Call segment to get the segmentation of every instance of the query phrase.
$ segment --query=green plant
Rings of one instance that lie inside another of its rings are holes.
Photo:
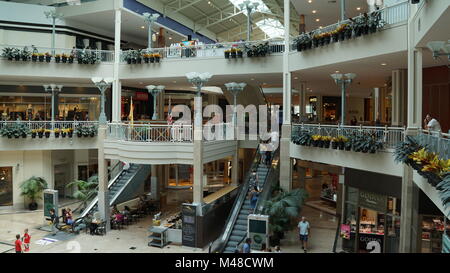
[[[13,137],[18,138],[25,135],[25,136],[29,134],[30,132],[29,128],[24,124],[18,123],[16,124],[12,124],[4,126],[0,131],[0,135],[4,137],[12,138]]]
[[[443,204],[446,210],[449,206],[450,208],[450,172],[447,172],[447,173],[443,175],[443,179],[436,187],[436,189],[440,191],[439,194]]]
[[[35,204],[37,199],[42,199],[41,193],[48,187],[47,183],[45,179],[40,177],[33,176],[27,180],[24,181],[20,186],[21,192],[21,196],[24,196],[31,200],[31,204]]]
[[[265,202],[264,209],[264,213],[270,216],[269,226],[271,231],[275,233],[287,231],[293,229],[293,221],[299,214],[301,208],[305,201],[308,197],[308,193],[303,189],[297,189],[290,192],[278,191],[276,195],[272,199]]]
[[[409,156],[410,155],[415,152],[419,151],[422,147],[413,137],[409,136],[407,136],[405,141],[398,143],[395,148],[394,154],[394,161],[397,163],[407,163],[410,161]]]
[[[14,59],[16,56],[20,56],[20,50],[18,48],[6,47],[2,49],[4,50],[3,51],[2,56],[10,60]]]
[[[311,135],[308,130],[304,130],[300,129],[299,131],[295,133],[292,137],[292,142],[297,145],[308,146],[312,145],[311,144]]]
[[[80,207],[83,211],[87,206],[87,202],[96,196],[98,191],[98,177],[99,176],[95,175],[88,178],[87,181],[81,180],[75,180],[70,183],[66,185],[66,188],[70,188],[75,187],[75,192],[73,193],[73,197],[78,200],[82,202],[78,208],[76,210],[80,209]]]

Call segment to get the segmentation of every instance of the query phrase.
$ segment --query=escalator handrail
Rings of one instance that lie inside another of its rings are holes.
[[[236,198],[232,207],[232,210],[229,215],[225,223],[226,223],[222,233],[219,237],[212,245],[216,244],[216,246],[212,248],[214,252],[218,252],[222,253],[230,236],[242,206],[245,201],[248,191],[249,186],[250,174],[257,164],[259,164],[260,159],[259,146],[255,153],[254,160],[248,172],[247,173],[243,184],[238,187],[241,187],[239,194]]]
[[[83,217],[90,213],[93,208],[98,202],[98,194],[89,204],[86,208],[81,215],[81,217]],[[108,190],[117,182],[119,177],[122,175],[124,170],[122,169],[108,184]],[[136,175],[133,175],[127,182],[126,184],[128,184],[129,180],[133,178]],[[139,167],[135,174],[140,170],[141,166]],[[120,164],[120,162],[116,165],[116,166]],[[111,202],[113,200],[110,200],[110,204]]]
[[[110,205],[114,203],[118,196],[120,196],[120,195],[126,187],[138,174],[142,169],[143,167],[143,165],[139,165],[138,168],[134,174],[124,183],[123,187],[120,188],[117,192],[109,201],[110,201]]]

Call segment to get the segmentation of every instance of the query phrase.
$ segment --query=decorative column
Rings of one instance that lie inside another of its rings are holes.
[[[157,86],[153,85],[146,86],[146,87],[148,91],[150,95],[151,94],[153,98],[153,113],[152,120],[156,120],[160,117],[158,117],[157,104],[156,105],[158,95],[164,91],[165,87],[166,86],[161,85]]]
[[[114,60],[113,73],[114,82],[113,80],[112,99],[112,120],[115,124],[121,122],[121,89],[122,87],[121,82],[119,79],[119,71],[121,52],[121,7],[117,6],[119,7],[115,7],[115,20],[114,55]]]
[[[58,112],[57,105],[58,105],[56,101],[57,97],[58,98],[57,94],[62,91],[63,85],[49,84],[51,85],[45,85],[43,86],[45,91],[47,92],[51,92],[52,97],[51,108],[51,115],[52,129],[54,129],[54,124],[56,116],[57,110]]]
[[[239,6],[241,10],[245,10],[247,13],[247,41],[250,41],[251,37],[252,27],[252,22],[251,15],[255,10],[256,12],[258,5],[259,7],[259,2],[247,0],[244,0]]]
[[[155,13],[151,14],[146,12],[147,13],[143,13],[144,19],[147,22],[148,26],[148,52],[151,52],[152,46],[152,24],[157,21],[157,19],[161,16],[157,13]]]
[[[98,204],[98,209],[100,216],[102,220],[106,221],[107,225],[106,229],[110,231],[110,205],[108,184],[107,169],[107,161],[105,160],[104,147],[104,143],[103,143],[106,138],[107,124],[100,124],[99,126],[97,139],[98,143]]]
[[[338,73],[334,73],[336,74],[331,74],[331,76],[334,80],[337,85],[340,86],[341,90],[341,113],[340,122],[341,126],[344,126],[346,121],[346,97],[347,99],[346,92],[347,86],[351,84],[353,80],[356,76],[356,74],[352,73],[342,74]]]
[[[203,170],[204,166],[203,161],[203,130],[202,101],[201,89],[208,81],[212,76],[209,72],[203,73],[191,72],[186,74],[187,79],[191,83],[196,87],[196,94],[194,100],[194,145],[193,180],[193,203],[199,205],[203,204]]]
[[[374,120],[376,121],[378,118],[381,123],[380,106],[380,88],[374,88]]]
[[[113,78],[106,78],[94,77],[90,80],[92,80],[101,93],[101,104],[100,102],[101,109],[99,119],[99,124],[107,126],[107,119],[105,111],[105,91],[109,88],[110,88],[112,81],[113,83]]]
[[[58,19],[62,19],[63,17],[63,15],[62,14],[58,14],[57,15],[56,10],[52,9],[54,10],[46,11],[44,12],[44,16],[45,15],[47,19],[52,19],[52,39],[51,43],[52,53],[51,53],[53,57],[55,56],[55,52],[56,34],[56,20]]]
[[[346,14],[345,16],[346,8],[346,3],[345,1],[347,0],[340,0],[340,20],[343,21],[346,19]]]
[[[299,94],[299,113],[300,121],[304,120],[303,119],[306,115],[306,91],[307,93],[306,86],[306,82],[302,82],[300,83]]]
[[[417,237],[420,233],[417,228],[419,219],[418,210],[418,193],[419,189],[413,180],[413,169],[409,166],[403,163],[402,187],[401,202],[400,235],[399,252],[404,253],[410,253],[417,252]],[[405,135],[413,136],[417,134],[423,123],[422,116],[422,73],[423,69],[422,62],[422,49],[413,47],[415,43],[413,39],[414,25],[408,25],[408,90],[407,129]]]
[[[280,146],[280,186],[286,191],[290,191],[292,188],[292,164],[290,156],[291,128],[291,99],[292,95],[291,84],[291,74],[289,71],[289,51],[285,50],[283,54],[283,119]],[[289,45],[290,29],[290,1],[284,1],[284,42],[286,46]]]

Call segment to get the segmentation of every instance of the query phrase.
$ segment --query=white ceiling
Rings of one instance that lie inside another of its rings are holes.
[[[336,23],[340,20],[340,0],[311,0],[311,4],[306,0],[291,0],[292,5],[294,6],[299,15],[304,14],[305,16],[305,21],[306,31],[317,29],[321,26],[326,27],[324,26],[330,25]],[[367,0],[346,0],[346,17],[354,17],[362,13],[367,12],[368,9]],[[316,18],[320,20],[319,22],[316,22]],[[317,11],[314,15],[313,10]],[[359,6],[360,10],[356,10]]]

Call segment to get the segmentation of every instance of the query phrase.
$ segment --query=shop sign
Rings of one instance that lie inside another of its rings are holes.
[[[144,92],[136,92],[136,95],[135,100],[138,101],[148,101],[149,95],[148,93]]]
[[[183,204],[182,207],[182,245],[185,246],[192,247],[196,247],[196,234],[197,226],[196,215],[196,211],[197,207],[193,205],[187,204]]]
[[[387,209],[387,196],[374,193],[361,190],[359,190],[359,206],[362,207],[374,210],[380,212],[385,212]]]
[[[383,250],[383,240],[384,235],[371,234],[367,234],[359,233],[359,248],[360,250],[365,252],[366,251],[370,253],[381,253]]]

